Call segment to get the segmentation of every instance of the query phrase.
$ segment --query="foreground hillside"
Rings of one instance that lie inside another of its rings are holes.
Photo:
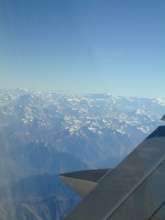
[[[0,219],[3,220],[29,220],[27,219],[34,220],[61,220],[68,211],[73,208],[73,207],[79,200],[78,196],[70,190],[64,186],[57,176],[53,175],[40,175],[36,176],[32,176],[25,179],[21,180],[14,184],[9,185],[11,186],[1,188],[0,195]]]

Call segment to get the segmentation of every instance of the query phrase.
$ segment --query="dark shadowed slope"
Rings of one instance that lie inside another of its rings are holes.
[[[66,213],[79,201],[79,197],[64,185],[61,182],[57,176],[53,175],[37,175],[39,176],[34,176],[21,180],[18,182],[7,187],[0,189],[0,219],[3,220],[46,220],[61,220]]]

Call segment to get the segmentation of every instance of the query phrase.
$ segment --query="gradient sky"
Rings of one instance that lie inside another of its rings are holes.
[[[165,97],[165,0],[0,0],[0,88],[18,88],[49,89],[60,90],[70,92],[109,92],[115,95],[140,96],[156,96]]]

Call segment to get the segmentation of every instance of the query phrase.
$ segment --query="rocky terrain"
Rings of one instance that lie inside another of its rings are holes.
[[[110,94],[92,94],[76,95],[57,93],[53,91],[41,92],[19,89],[15,90],[0,90],[0,176],[1,180],[0,184],[1,188],[0,193],[0,216],[2,220],[11,219],[32,219],[31,214],[36,212],[34,219],[44,219],[49,220],[54,219],[62,219],[67,210],[71,209],[78,199],[67,187],[62,184],[57,175],[62,172],[86,169],[113,167],[117,164],[131,151],[156,127],[161,124],[160,119],[165,112],[165,99],[147,98],[140,98],[134,97],[128,98],[119,96],[115,97]],[[9,195],[6,200],[2,192],[7,190],[14,192],[14,196]],[[46,185],[51,183],[51,192],[44,193]],[[22,200],[20,196],[24,195],[25,190],[27,201]],[[41,182],[47,183],[43,187],[39,187]],[[41,189],[36,196],[35,189],[38,188]],[[19,216],[17,212],[13,214],[14,210],[19,210]],[[12,212],[9,212],[9,207],[13,207]],[[26,188],[16,187],[22,185]],[[52,200],[46,200],[49,196]],[[11,215],[15,216],[13,218],[9,217]],[[44,212],[40,213],[41,208]]]

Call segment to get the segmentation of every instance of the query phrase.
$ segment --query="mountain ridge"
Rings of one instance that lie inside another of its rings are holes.
[[[15,191],[15,197],[10,196],[7,204],[4,198],[0,199],[0,219],[5,220],[9,219],[16,220],[37,220],[62,220],[64,216],[72,207],[77,202],[76,197],[68,188],[61,183],[57,176],[60,173],[68,172],[87,169],[108,168],[113,168],[145,138],[150,132],[163,123],[159,120],[165,112],[165,99],[132,98],[116,97],[109,94],[95,94],[79,95],[61,94],[53,92],[37,92],[18,89],[20,90],[0,90],[0,175],[1,181],[0,186],[8,189],[10,192],[14,186],[20,186]],[[27,194],[23,197],[29,197],[36,202],[39,199],[36,193],[39,188],[39,194],[42,198],[41,201],[46,201],[41,205],[32,204],[28,201],[21,200],[16,204],[16,197],[24,195],[24,189]],[[53,197],[49,197],[47,193],[43,195],[46,185],[50,184],[52,175],[56,176],[52,187]],[[41,181],[45,182],[43,189],[40,188]],[[34,176],[38,176],[39,180],[35,182]],[[66,207],[64,207],[62,201],[67,201]],[[32,187],[36,192],[27,191]],[[21,189],[25,182],[26,188],[21,190]],[[0,198],[3,190],[0,188]],[[56,189],[61,190],[59,195]],[[56,200],[56,197],[63,199]],[[51,199],[46,202],[48,197]],[[40,210],[44,210],[42,214]]]

